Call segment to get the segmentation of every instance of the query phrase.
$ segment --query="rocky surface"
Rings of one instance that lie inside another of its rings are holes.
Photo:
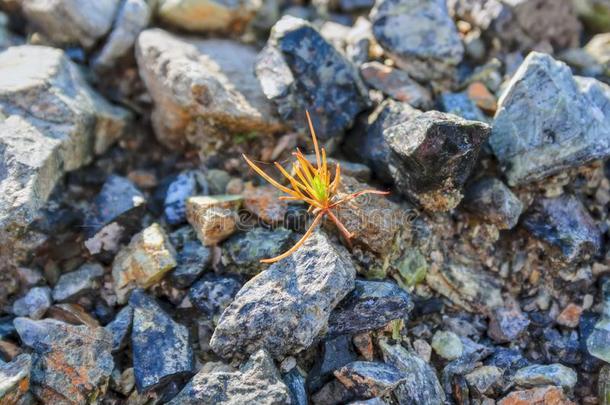
[[[609,113],[610,51],[608,0],[120,0],[0,0],[0,404],[212,404],[439,405],[602,405],[610,402],[610,257],[607,244],[610,213]],[[303,245],[277,263],[260,262],[289,250],[304,235],[318,210],[284,196],[244,162],[243,153],[282,185],[288,185],[272,162],[278,162],[292,175],[297,148],[314,167],[318,162],[304,112],[310,112],[332,179],[340,167],[340,183],[329,197],[329,210]],[[367,188],[389,192],[385,194],[342,199]],[[334,213],[351,235],[340,232],[330,213]]]
[[[345,252],[336,248],[324,234],[317,233],[305,245],[308,249],[299,251],[285,260],[275,264],[246,283],[221,317],[211,342],[212,349],[223,358],[238,357],[252,353],[264,347],[274,358],[280,358],[290,354],[295,354],[310,346],[319,333],[325,328],[331,311],[354,286],[355,268],[345,257]],[[276,300],[277,295],[284,296],[282,300]]]

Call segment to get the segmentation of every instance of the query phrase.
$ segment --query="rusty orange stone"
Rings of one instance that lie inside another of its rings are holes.
[[[268,224],[272,224],[282,222],[286,213],[288,205],[285,201],[278,199],[280,193],[272,186],[267,185],[258,187],[254,187],[248,183],[243,193],[244,201],[244,208],[255,215]]]
[[[573,303],[569,303],[563,310],[559,315],[556,320],[558,324],[567,327],[574,328],[578,326],[583,309],[582,307]]]
[[[497,102],[496,98],[487,88],[483,83],[479,82],[474,82],[469,85],[467,89],[467,93],[469,98],[480,108],[484,111],[490,114],[494,114],[497,109]]]
[[[521,391],[515,391],[509,394],[497,403],[499,405],[575,405],[575,403],[569,400],[565,395],[563,391],[560,387],[552,386],[548,386],[544,387],[540,387]]]

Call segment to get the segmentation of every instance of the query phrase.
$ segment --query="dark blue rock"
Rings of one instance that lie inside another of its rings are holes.
[[[480,121],[486,122],[487,119],[481,110],[477,106],[468,96],[465,92],[455,93],[451,93],[445,92],[440,95],[438,99],[438,106],[441,111],[459,116],[467,120]]]
[[[570,331],[563,334],[556,329],[552,328],[546,328],[543,332],[543,337],[541,340],[541,350],[545,358],[547,363],[556,363],[560,362],[566,364],[577,365],[581,363],[581,358],[580,343],[578,335],[576,331]]]
[[[465,191],[464,206],[470,211],[479,217],[488,222],[495,224],[500,229],[511,229],[516,225],[523,209],[523,205],[521,202],[503,182],[495,178],[487,177],[478,180],[469,185]]]
[[[308,400],[306,391],[305,386],[305,379],[299,371],[297,366],[293,368],[293,369],[283,375],[282,378],[284,382],[290,391],[291,403],[293,405],[308,405]]]
[[[354,289],[331,313],[328,324],[328,335],[333,336],[351,333],[356,333],[381,328],[391,321],[397,319],[407,319],[413,307],[413,303],[409,294],[393,282],[372,281],[356,280]]]
[[[13,322],[14,317],[10,316],[3,316],[5,317],[0,317],[0,340],[1,340],[14,337],[16,332]]]
[[[307,378],[307,386],[309,391],[313,392],[317,391],[332,378],[334,371],[358,359],[352,348],[350,335],[342,335],[337,337],[325,340],[322,345],[323,353],[321,358],[308,373]]]
[[[536,238],[545,242],[556,250],[560,259],[566,262],[574,262],[580,260],[586,260],[600,252],[602,245],[601,233],[594,221],[580,201],[572,195],[565,194],[556,198],[540,199],[534,202],[523,216],[522,225]]]
[[[174,381],[180,382],[191,376],[194,372],[194,361],[188,329],[171,318],[154,299],[138,289],[133,291],[129,299],[129,305],[134,309],[131,339],[135,382],[138,392],[143,392],[163,386],[168,383]]]
[[[186,222],[186,199],[193,195],[208,195],[208,187],[204,175],[196,171],[190,170],[181,173],[168,185],[164,203],[164,212],[167,222],[172,225],[180,224]]]
[[[359,361],[355,361],[339,369],[334,372],[336,378],[358,397],[365,398],[379,397],[388,394],[399,384],[407,379],[407,374],[392,365],[378,362]]]
[[[133,308],[130,306],[126,306],[118,312],[114,320],[104,327],[104,328],[112,334],[112,349],[113,353],[122,349],[126,346],[132,325],[133,317]]]
[[[87,237],[92,237],[106,225],[112,222],[117,222],[124,228],[135,230],[139,229],[140,220],[145,211],[146,203],[145,197],[137,187],[127,178],[115,175],[111,175],[107,179],[98,195],[94,199],[87,216],[85,223],[85,229]]]
[[[494,366],[504,370],[504,375],[511,376],[518,370],[529,365],[529,361],[525,358],[521,352],[515,349],[510,349],[502,347],[496,347],[493,353],[486,359],[484,364],[490,366]]]
[[[273,28],[267,45],[259,55],[255,70],[265,95],[276,103],[280,116],[302,130],[307,128],[305,113],[306,109],[310,112],[318,137],[324,141],[342,135],[344,131],[352,126],[355,116],[369,105],[367,92],[356,69],[343,55],[321,36],[319,32],[307,21],[290,16],[284,16]]]
[[[243,284],[235,277],[225,276],[219,276],[215,274],[207,274],[190,288],[189,293],[189,298],[192,304],[203,313],[211,318],[219,317],[224,310],[233,300],[235,296]]]
[[[199,240],[192,240],[184,243],[182,247],[178,252],[177,259],[178,265],[171,274],[170,278],[175,286],[179,288],[186,288],[192,285],[207,268],[211,259],[211,252],[209,248],[202,245]]]

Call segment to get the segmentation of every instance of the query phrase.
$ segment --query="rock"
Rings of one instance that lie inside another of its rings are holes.
[[[207,274],[190,288],[189,293],[189,298],[192,304],[205,315],[213,319],[217,319],[225,309],[233,300],[235,296],[241,288],[242,284],[236,277],[230,277],[220,276],[213,274]]]
[[[521,369],[517,371],[513,378],[513,381],[520,386],[529,387],[549,385],[555,385],[563,387],[564,389],[571,390],[575,385],[577,381],[577,375],[575,371],[568,367],[558,364],[552,364],[550,365],[532,365]]]
[[[499,101],[490,139],[490,144],[506,175],[510,185],[519,185],[538,180],[571,167],[576,167],[610,155],[610,134],[606,129],[610,120],[610,108],[608,104],[610,97],[610,88],[604,84],[593,79],[574,79],[568,66],[546,54],[531,52],[513,76]]]
[[[424,281],[429,267],[425,257],[421,253],[418,249],[413,249],[405,252],[401,258],[397,261],[396,266],[397,272],[394,277],[402,288],[409,290],[418,284]]]
[[[328,322],[328,334],[332,336],[355,333],[382,328],[391,321],[397,319],[406,319],[413,307],[413,303],[409,294],[393,282],[356,280],[354,290],[331,312]]]
[[[373,41],[372,28],[370,21],[363,16],[359,16],[356,20],[345,39],[346,40],[345,53],[348,58],[354,65],[359,66],[369,60],[369,54],[370,46]]]
[[[390,128],[406,121],[421,113],[406,103],[401,103],[388,99],[378,106],[376,110],[368,117],[365,129],[359,131],[356,128],[348,134],[345,144],[345,148],[349,154],[353,155],[355,159],[364,163],[371,167],[373,171],[380,180],[385,183],[392,183],[392,176],[389,170],[391,149],[384,138],[384,133]]]
[[[235,272],[249,276],[257,274],[268,266],[259,262],[262,259],[273,258],[288,250],[293,245],[296,240],[295,235],[292,231],[284,228],[277,228],[273,230],[269,230],[261,227],[257,227],[242,233],[233,236],[223,243],[223,251],[222,262],[226,267],[228,272]]]
[[[9,405],[22,403],[19,401],[28,391],[30,383],[30,375],[32,364],[31,356],[27,354],[21,354],[15,358],[11,363],[4,363],[0,362],[0,403]]]
[[[167,190],[164,203],[164,211],[165,217],[169,224],[174,225],[180,224],[186,221],[186,199],[195,195],[204,195],[208,194],[208,188],[207,181],[199,171],[190,170],[180,173],[175,180],[171,182]]]
[[[144,392],[166,384],[172,381],[180,381],[191,376],[195,372],[193,354],[189,340],[189,333],[186,327],[174,321],[159,305],[156,301],[141,290],[136,290],[130,295],[129,304],[133,309],[133,322],[131,340],[135,381],[138,392]]]
[[[607,75],[610,70],[610,35],[607,33],[594,35],[585,46],[584,48],[580,48],[586,54],[579,58],[579,61],[582,65],[585,58],[592,60],[582,66],[593,70],[595,67],[590,65],[600,64],[602,72]]]
[[[395,203],[382,196],[371,195],[346,202],[337,208],[336,215],[343,224],[353,235],[350,241],[353,245],[371,253],[380,258],[386,257],[396,246],[395,240],[405,223],[409,222],[411,213],[405,210]],[[372,188],[366,184],[361,183],[342,173],[339,191],[339,199],[352,193]],[[327,228],[338,233],[334,224],[329,223]]]
[[[171,25],[184,30],[196,32],[225,32],[230,31],[234,33],[241,33],[252,19],[261,7],[263,2],[256,0],[240,0],[236,1],[216,0],[160,0],[157,11],[157,15],[161,22]]]
[[[560,325],[570,328],[577,328],[580,321],[580,317],[583,311],[583,307],[573,303],[569,303],[556,318],[556,322]]]
[[[146,210],[146,200],[144,195],[129,179],[115,175],[110,175],[105,182],[99,193],[94,199],[85,219],[85,230],[88,237],[85,244],[91,254],[97,254],[105,252],[116,253],[122,241],[132,235],[140,229],[140,222]]]
[[[321,389],[311,397],[311,402],[316,405],[337,405],[347,403],[355,398],[353,392],[337,380],[335,379],[328,383]]]
[[[370,332],[365,332],[353,336],[352,342],[358,353],[367,361],[371,361],[375,358],[372,338]]]
[[[136,56],[140,74],[154,102],[152,121],[157,138],[165,145],[174,149],[183,149],[188,144],[193,144],[208,151],[208,146],[215,150],[224,135],[248,133],[261,134],[273,133],[283,129],[283,125],[276,119],[272,106],[266,99],[253,73],[256,54],[253,48],[230,40],[200,40],[179,38],[159,29],[147,29],[139,35],[136,45]]]
[[[449,360],[454,360],[462,356],[464,349],[464,347],[459,337],[455,333],[448,331],[438,331],[433,335],[431,346],[438,355],[444,359]]]
[[[344,176],[350,177],[364,183],[371,181],[371,170],[366,164],[352,162],[333,158],[327,156],[327,162],[328,170],[332,173],[334,173],[337,165],[340,165],[341,175],[343,182]],[[312,165],[316,165],[316,159],[315,154],[309,154],[304,156]]]
[[[292,405],[308,405],[308,400],[307,393],[305,387],[305,378],[302,376],[297,367],[293,367],[289,372],[285,373],[282,377],[283,381],[288,388],[290,392],[290,400]]]
[[[258,350],[250,358],[238,371],[212,370],[213,371],[201,370],[168,405],[185,405],[208,404],[237,405],[249,403],[256,403],[274,405],[281,405],[290,403],[290,392],[284,383],[269,354],[263,350]]]
[[[46,287],[35,287],[28,291],[28,293],[23,297],[15,301],[13,305],[13,314],[17,316],[22,316],[29,317],[33,319],[38,319],[42,318],[50,306],[52,305],[51,292],[50,288]]]
[[[77,304],[69,303],[60,303],[52,306],[48,309],[47,314],[48,317],[77,326],[82,325],[93,327],[99,327],[99,322],[85,311],[83,307]]]
[[[598,378],[598,398],[602,405],[607,405],[610,398],[610,388],[608,386],[610,379],[610,366],[606,364],[600,370]]]
[[[175,258],[176,254],[165,232],[158,224],[155,223],[133,237],[128,246],[124,247],[115,257],[112,267],[112,275],[114,283],[114,289],[119,303],[125,303],[130,291],[137,287],[148,288],[161,280],[167,272],[176,267],[177,263]]]
[[[245,284],[221,317],[211,341],[211,348],[222,358],[240,357],[264,347],[275,358],[280,358],[288,354],[297,353],[309,347],[317,336],[326,326],[331,311],[354,287],[355,269],[343,250],[332,245],[324,234],[317,232],[312,235],[303,246],[290,256],[274,264]]]
[[[490,317],[489,326],[487,332],[490,338],[491,338],[498,343],[508,343],[517,340],[530,324],[530,320],[525,316],[523,314],[518,307],[500,307],[494,309]]]
[[[307,125],[305,110],[309,111],[318,138],[324,142],[339,136],[347,129],[351,127],[357,114],[368,107],[369,103],[366,90],[355,68],[340,52],[324,39],[312,25],[301,19],[285,15],[272,29],[267,45],[260,53],[255,69],[265,95],[277,105],[280,117],[303,132]]]
[[[86,263],[77,270],[69,273],[62,274],[53,289],[53,300],[59,302],[72,300],[83,295],[99,289],[101,285],[102,278],[104,274],[104,269],[99,263]]]
[[[555,198],[545,198],[536,200],[525,213],[522,220],[523,227],[529,231],[534,237],[548,244],[556,253],[555,258],[567,262],[572,262],[580,260],[585,260],[599,253],[602,246],[601,235],[600,231],[583,205],[575,196],[565,194]]]
[[[503,374],[502,370],[494,366],[482,366],[469,373],[464,376],[470,387],[475,389],[478,394],[482,395],[491,390],[494,386],[498,384],[501,379]]]
[[[54,404],[84,404],[96,398],[103,396],[106,391],[111,373],[114,367],[113,359],[110,352],[112,343],[110,334],[101,327],[76,326],[55,320],[49,319],[34,321],[27,318],[16,318],[14,323],[21,340],[24,345],[32,350],[32,367],[30,380],[31,390],[43,403]]]
[[[25,0],[21,2],[23,12],[28,21],[48,39],[55,44],[61,46],[79,44],[86,49],[92,48],[110,29],[119,4],[119,0],[86,0],[80,4],[70,0],[45,1],[35,0]]]
[[[132,326],[134,309],[130,306],[126,306],[120,310],[112,322],[105,326],[106,330],[112,334],[112,352],[115,353],[122,349],[127,345]]]
[[[495,225],[500,229],[511,229],[516,226],[523,209],[523,205],[521,202],[504,183],[497,179],[491,177],[487,177],[476,181],[469,185],[465,192],[464,205],[468,210],[484,220]]]
[[[456,115],[464,119],[469,120],[486,122],[488,120],[483,113],[473,101],[468,96],[466,92],[453,93],[445,92],[439,96],[437,101],[439,109],[444,112]]]
[[[610,362],[610,282],[607,281],[602,284],[602,294],[603,298],[602,305],[602,314],[591,329],[587,324],[589,322],[581,322],[580,330],[581,332],[582,338],[586,340],[586,351],[593,356],[606,362]]]
[[[487,37],[494,38],[504,49],[525,51],[544,46],[557,50],[565,48],[578,46],[581,29],[581,25],[575,15],[571,0],[545,0],[535,1],[521,0],[508,2],[492,0],[451,0],[449,6],[456,18],[464,20],[481,29]]]
[[[150,7],[145,0],[126,0],[121,4],[114,22],[113,27],[100,51],[94,58],[92,62],[92,66],[99,70],[111,68],[123,57],[125,57],[133,47],[139,33],[149,24],[152,12]]]
[[[547,386],[520,391],[514,391],[498,401],[498,405],[519,405],[524,404],[547,405],[576,405],[568,399],[560,387]]]
[[[191,197],[187,199],[187,220],[194,228],[200,241],[206,246],[217,244],[233,234],[236,230],[238,217],[237,212],[243,201],[242,196],[230,195],[218,195],[214,196],[201,196]]]
[[[428,109],[432,108],[432,95],[428,89],[420,85],[415,81],[409,77],[408,73],[401,70],[392,68],[381,63],[375,61],[366,63],[360,66],[360,73],[364,80],[368,85],[401,102],[405,102],[417,108]]]
[[[482,269],[476,270],[460,264],[454,263],[449,263],[439,268],[431,267],[426,276],[426,281],[429,286],[440,294],[447,297],[455,304],[465,309],[470,312],[476,312],[489,313],[493,308],[503,306],[503,301],[500,289],[496,280],[488,274],[484,273]]]
[[[394,395],[400,405],[417,404],[440,404],[445,402],[445,394],[438,380],[436,373],[432,367],[418,356],[409,352],[400,345],[391,345],[384,341],[380,341],[379,346],[382,352],[384,361],[402,371],[408,378],[399,384],[394,391]]]
[[[359,359],[352,349],[349,335],[340,335],[340,336],[325,339],[321,346],[322,348],[322,356],[314,365],[307,375],[307,385],[308,391],[317,391],[333,377],[333,372],[338,369]]]
[[[206,176],[207,182],[209,186],[209,191],[211,195],[225,194],[228,185],[231,180],[231,175],[227,171],[218,169],[211,169],[207,171]]]
[[[580,18],[588,29],[595,32],[607,32],[610,28],[610,5],[607,0],[576,0],[572,2],[575,10]]]
[[[179,288],[186,288],[192,285],[207,268],[212,258],[212,254],[209,248],[204,246],[198,241],[187,241],[182,247],[177,256],[177,266],[174,271],[170,274],[170,278],[175,286]]]
[[[416,80],[421,81],[437,80],[454,76],[455,67],[461,62],[464,54],[464,49],[456,28],[448,13],[446,2],[441,0],[427,0],[422,2],[417,0],[384,0],[377,2],[370,15],[374,36],[387,53],[395,60],[396,64]],[[409,37],[409,42],[403,39]]]
[[[334,372],[335,377],[347,388],[352,391],[359,397],[367,398],[384,396],[392,391],[397,385],[406,380],[407,376],[397,368],[388,364],[375,362],[355,361],[339,369]]]
[[[480,148],[490,134],[490,127],[484,123],[464,120],[456,116],[435,111],[420,114],[409,120],[384,130],[383,135],[391,150],[389,170],[394,180],[396,189],[402,194],[431,211],[447,211],[457,206],[462,196],[461,189],[476,164]]]
[[[259,187],[253,187],[248,185],[243,192],[244,202],[244,208],[255,215],[267,224],[276,224],[279,222],[283,221],[286,214],[288,205],[286,201],[279,200],[279,196],[284,195],[271,185],[267,185]]]

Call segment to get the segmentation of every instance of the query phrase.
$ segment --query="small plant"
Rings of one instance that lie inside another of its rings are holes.
[[[327,216],[334,222],[341,233],[347,241],[353,236],[340,221],[333,212],[336,207],[363,194],[388,194],[388,192],[369,189],[350,194],[338,200],[337,193],[341,181],[340,172],[340,166],[337,162],[334,177],[331,182],[331,175],[328,169],[325,148],[320,150],[309,113],[306,111],[307,118],[312,137],[315,152],[317,167],[314,167],[298,149],[292,154],[297,158],[293,165],[294,176],[289,173],[278,163],[273,163],[289,182],[292,188],[286,187],[268,175],[244,154],[242,155],[250,167],[275,187],[289,196],[278,197],[283,200],[303,201],[310,205],[308,211],[316,215],[312,223],[300,240],[290,249],[277,257],[260,260],[264,263],[272,263],[285,258],[297,250],[310,236],[322,219]]]

